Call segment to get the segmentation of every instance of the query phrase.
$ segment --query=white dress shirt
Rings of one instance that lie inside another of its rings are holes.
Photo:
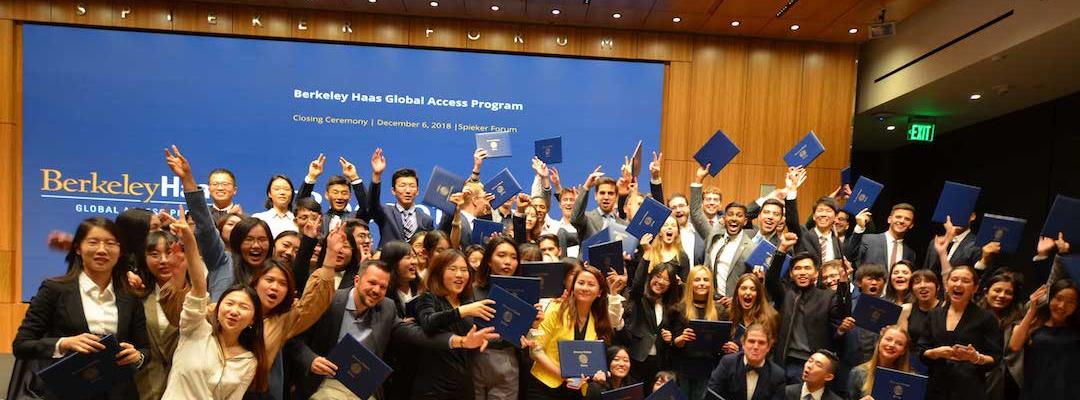
[[[694,227],[689,222],[686,225],[680,228],[680,234],[681,244],[684,251],[691,260],[692,261],[695,254],[695,245],[697,233]]]
[[[160,304],[160,300],[161,286],[156,284],[155,285],[155,290],[153,294],[153,301],[158,305],[156,308],[156,314],[155,316],[158,327],[158,334],[163,336],[165,331],[169,326],[170,324],[162,306]]]
[[[98,287],[83,271],[79,276],[79,286],[83,309],[89,332],[97,335],[110,334],[116,334],[118,327],[118,313],[115,294],[113,290],[111,280],[104,290]]]
[[[823,396],[825,387],[819,388],[818,390],[811,392],[809,391],[805,383],[802,386],[799,398],[799,400],[805,400],[808,394],[812,397],[813,400],[821,400]]]
[[[833,260],[838,258],[834,251],[833,238],[831,230],[827,230],[824,234],[820,231],[817,231],[815,226],[815,231],[819,238],[819,245],[823,243],[820,240],[820,238],[825,238],[824,244],[823,251],[822,263]]]
[[[903,256],[903,239],[896,239],[892,234],[890,230],[887,230],[884,234],[885,238],[886,252],[886,256],[885,263],[888,264],[893,258],[893,250],[899,240],[899,250],[902,254],[896,255],[896,261],[902,260]],[[891,274],[892,265],[886,265],[887,273],[886,277],[890,276]]]
[[[271,237],[276,238],[281,232],[290,231],[294,231],[299,232],[294,220],[295,220],[294,214],[290,211],[286,211],[285,213],[280,213],[274,208],[272,208],[261,212],[253,214],[252,217],[257,218],[267,223],[270,228]]]
[[[753,398],[753,393],[755,392],[758,381],[759,375],[756,371],[753,370],[751,365],[745,355],[743,361],[747,369],[746,376],[746,398],[749,399]],[[762,362],[762,367],[765,364]],[[761,367],[761,366],[753,366],[756,367]]]
[[[732,237],[725,231],[725,236],[720,241],[712,250],[709,255],[707,262],[715,260],[713,267],[716,275],[715,280],[717,289],[720,295],[725,296],[729,295],[726,291],[726,282],[739,247],[744,236],[741,232]],[[719,245],[726,242],[726,245]],[[719,252],[719,259],[716,258]]]

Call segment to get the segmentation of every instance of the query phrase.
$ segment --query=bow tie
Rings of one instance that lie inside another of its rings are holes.
[[[766,366],[767,365],[763,364],[761,366],[757,367],[751,365],[747,365],[747,372],[751,371],[756,372],[760,377],[766,370]]]

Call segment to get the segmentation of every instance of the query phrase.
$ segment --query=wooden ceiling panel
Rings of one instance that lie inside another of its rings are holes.
[[[649,10],[637,9],[631,9],[612,7],[598,7],[592,4],[588,9],[586,17],[586,21],[591,25],[597,25],[607,27],[629,29],[642,29]],[[621,18],[614,18],[614,14],[618,14]]]
[[[656,0],[652,9],[654,12],[659,11],[665,11],[689,13],[700,13],[707,14],[712,8],[725,0]]]
[[[833,0],[825,1],[803,0],[794,5],[785,13],[783,17],[788,18],[800,18],[822,20],[827,22],[831,22],[847,12],[860,3],[864,2],[864,0]]]
[[[744,36],[756,36],[758,33],[772,18],[764,17],[737,17],[713,15],[702,28],[704,32],[727,35]],[[739,26],[732,26],[732,21],[739,21]]]
[[[825,21],[809,19],[785,18],[772,18],[757,34],[761,36],[799,40],[809,40],[814,39],[830,24]],[[791,27],[796,24],[800,26],[798,30],[792,30]]]
[[[465,9],[464,0],[404,0],[405,7],[408,13],[414,15],[449,17],[461,16],[465,15]],[[432,6],[433,2],[437,2],[438,6]]]
[[[343,0],[343,9],[355,12],[380,13],[397,14],[406,14],[406,9],[403,0],[378,0],[373,3],[368,0]]]
[[[586,13],[587,7],[580,3],[566,4],[568,2],[552,1],[528,1],[526,4],[526,12],[529,20],[533,22],[540,22],[563,25],[577,25],[584,24],[586,20]],[[557,9],[561,12],[558,15],[552,14],[553,9]]]
[[[698,32],[709,18],[709,15],[704,13],[687,13],[671,11],[658,11],[654,10],[647,17],[644,24],[644,28],[648,30],[665,31]],[[681,18],[679,22],[672,22],[675,17]]]
[[[527,20],[525,1],[473,0],[465,0],[466,12],[470,18],[474,18],[490,20],[511,21],[522,21]],[[498,6],[499,10],[492,10],[491,6]]]
[[[285,6],[295,8],[303,8],[323,10],[333,10],[340,9],[343,3],[339,0],[286,0],[282,1],[274,1],[266,2],[275,5],[283,2]]]
[[[776,12],[781,9],[783,5],[787,4],[787,0],[724,0],[715,11],[715,15],[732,16],[743,18],[750,17],[775,17]]]

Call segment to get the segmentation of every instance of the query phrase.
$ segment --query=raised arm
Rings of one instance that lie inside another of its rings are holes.
[[[654,199],[662,203],[666,203],[666,199],[663,192],[662,181],[662,153],[652,152],[652,160],[649,164],[650,180],[650,192],[653,198]]]
[[[386,217],[380,202],[381,190],[381,175],[386,168],[387,164],[385,157],[383,156],[381,148],[376,148],[371,157],[371,161],[372,175],[368,193],[368,203],[366,207],[367,216],[371,218],[381,228]]]
[[[366,221],[369,213],[367,209],[368,205],[367,194],[363,186],[363,182],[358,173],[355,165],[343,157],[339,156],[339,163],[342,169],[342,173],[350,183],[357,205],[356,211],[354,214],[356,218]]]
[[[806,170],[800,167],[790,167],[785,177],[786,190],[785,209],[785,224],[789,232],[800,233],[799,218],[797,203],[797,190],[806,179]]]
[[[300,199],[311,197],[314,189],[314,186],[319,176],[323,173],[325,161],[325,156],[321,152],[314,160],[309,163],[307,175],[305,177],[304,181],[300,187],[297,198]]]
[[[166,162],[174,174],[181,179],[185,194],[185,199],[192,217],[195,222],[195,235],[199,251],[204,257],[206,269],[211,272],[224,268],[231,268],[230,261],[207,205],[204,193],[198,186],[193,176],[190,164],[174,144],[171,149],[165,149]],[[205,283],[205,275],[202,279]]]
[[[773,301],[777,304],[783,304],[785,293],[783,286],[783,280],[785,278],[781,276],[781,272],[787,251],[793,247],[797,242],[798,238],[796,234],[791,232],[786,232],[782,238],[777,250],[773,255],[771,261],[770,266],[766,272],[765,285],[768,293]]]
[[[695,229],[703,239],[707,240],[712,233],[713,226],[708,221],[702,209],[703,189],[703,179],[708,174],[708,170],[710,163],[705,166],[696,169],[694,181],[690,186],[690,197],[689,201],[690,211],[690,220]],[[722,223],[717,229],[723,229]]]

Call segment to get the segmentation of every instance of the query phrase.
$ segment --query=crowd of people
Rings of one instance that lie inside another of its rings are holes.
[[[56,398],[55,392],[34,373],[67,354],[102,352],[101,336],[113,335],[121,345],[114,367],[132,369],[134,378],[115,382],[101,399],[357,399],[335,376],[340,367],[327,358],[339,340],[348,334],[394,369],[373,399],[601,399],[604,392],[642,383],[646,393],[673,381],[689,399],[870,400],[878,367],[927,375],[927,399],[1080,399],[1080,323],[1077,286],[1062,264],[1071,247],[1064,237],[1040,237],[1034,257],[1022,265],[1005,265],[998,242],[976,246],[972,215],[962,228],[948,221],[920,259],[905,238],[914,227],[916,208],[904,203],[893,205],[880,233],[868,211],[853,215],[840,208],[851,191],[845,186],[813,200],[812,215],[804,221],[797,211],[806,169],[788,168],[783,186],[762,198],[725,202],[718,188],[703,185],[709,166],[698,167],[688,192],[665,194],[662,155],[652,154],[647,192],[640,191],[629,162],[613,177],[595,169],[580,187],[563,186],[557,169],[532,159],[533,184],[503,204],[495,204],[480,178],[486,152],[473,153],[473,171],[461,190],[448,198],[456,208],[438,221],[417,206],[421,184],[414,169],[397,168],[388,182],[393,204],[380,203],[387,158],[379,148],[372,153],[367,185],[355,164],[339,156],[340,174],[326,178],[321,205],[312,195],[327,169],[323,154],[311,161],[299,189],[286,175],[275,175],[267,181],[264,211],[248,215],[233,201],[238,183],[229,169],[214,169],[200,186],[186,157],[174,146],[165,151],[165,164],[182,182],[187,207],[172,213],[129,208],[114,219],[95,217],[80,222],[72,234],[53,233],[48,245],[66,252],[67,274],[42,281],[14,338],[15,368],[7,399]],[[493,276],[520,276],[523,264],[538,262],[558,265],[565,289],[560,297],[540,299],[530,331],[520,337],[504,337],[476,323],[494,318]],[[633,252],[624,253],[625,270],[582,262],[586,239],[615,226],[625,227],[649,196],[673,211],[656,235],[644,234]],[[606,370],[567,379],[560,371],[559,341],[600,340],[607,346]],[[902,308],[899,320],[876,332],[862,327],[852,311],[863,296],[881,298]],[[697,345],[694,321],[731,321],[729,340],[714,347]],[[476,241],[471,232],[478,219],[501,223],[504,230]],[[751,255],[762,240],[777,247],[766,262],[751,266]]]

